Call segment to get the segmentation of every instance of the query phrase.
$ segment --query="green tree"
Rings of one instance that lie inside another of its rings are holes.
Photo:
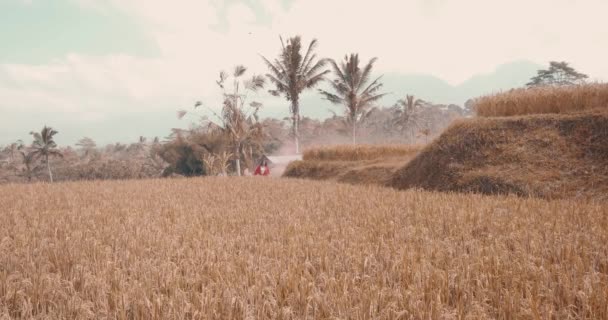
[[[81,149],[82,153],[82,156],[85,157],[92,156],[90,155],[95,154],[96,148],[97,146],[94,140],[88,137],[85,137],[81,139],[75,144]]]
[[[416,99],[414,95],[406,95],[405,99],[401,99],[397,102],[396,107],[396,111],[394,123],[395,126],[400,129],[401,132],[409,132],[411,141],[412,143],[415,139],[415,129],[420,129],[423,120],[421,113],[421,108],[427,103],[421,99]]]
[[[345,57],[344,61],[339,65],[335,60],[330,60],[335,78],[330,83],[334,93],[322,90],[318,90],[327,100],[335,104],[346,106],[346,111],[347,124],[351,127],[352,133],[352,142],[356,145],[357,124],[363,122],[365,118],[369,115],[368,110],[374,103],[387,94],[378,92],[383,87],[380,82],[381,76],[370,82],[373,65],[378,58],[373,58],[362,68],[360,68],[358,54],[353,54]]]
[[[52,173],[49,159],[54,156],[58,157],[62,157],[62,153],[57,149],[56,150],[57,145],[53,139],[53,138],[58,132],[50,127],[45,126],[40,132],[30,132],[31,135],[33,135],[34,139],[32,146],[32,151],[33,157],[43,158],[47,167],[49,177],[51,184],[53,181],[53,177]]]
[[[276,89],[268,91],[273,95],[278,96],[283,95],[290,103],[290,111],[292,118],[292,131],[296,149],[296,154],[300,152],[299,130],[300,114],[300,107],[299,102],[301,93],[308,89],[312,89],[322,81],[329,70],[323,70],[327,62],[324,58],[317,60],[317,56],[314,52],[317,45],[317,40],[312,40],[307,49],[305,55],[302,55],[301,36],[296,36],[288,39],[286,45],[281,38],[282,49],[277,59],[272,62],[263,56],[261,56],[271,72],[267,74],[268,79],[275,85]]]
[[[531,78],[530,82],[526,84],[528,87],[545,86],[553,86],[572,85],[584,83],[588,76],[575,70],[574,68],[570,67],[567,62],[561,62],[551,61],[550,64],[549,69],[543,70],[538,70],[537,75]]]
[[[34,174],[39,168],[38,164],[37,166],[36,154],[33,152],[23,148],[20,148],[19,151],[23,159],[23,163],[24,167],[22,169],[21,176],[27,177],[28,182],[31,181]]]
[[[4,148],[3,152],[7,153],[9,157],[9,163],[12,164],[14,163],[15,156],[19,151],[20,149],[24,147],[23,143],[20,139]]]

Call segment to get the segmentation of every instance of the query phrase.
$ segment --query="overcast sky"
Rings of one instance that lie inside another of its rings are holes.
[[[169,134],[169,128],[185,125],[174,117],[176,110],[190,107],[197,99],[214,106],[220,95],[214,81],[220,71],[244,63],[252,73],[266,73],[258,53],[273,58],[281,47],[277,36],[301,34],[306,42],[316,37],[319,41],[318,55],[339,59],[350,52],[357,52],[365,59],[378,56],[377,72],[418,73],[437,76],[455,85],[477,74],[490,72],[505,62],[524,60],[545,64],[550,60],[565,60],[597,80],[608,80],[608,24],[605,20],[608,4],[605,0],[313,0],[41,0],[0,0],[0,145],[25,137],[29,131],[47,124],[57,127],[61,132],[67,130],[65,143],[72,143],[76,136],[91,136],[101,142],[134,139],[139,135]],[[269,114],[287,113],[286,103],[264,95],[259,99],[268,101]]]

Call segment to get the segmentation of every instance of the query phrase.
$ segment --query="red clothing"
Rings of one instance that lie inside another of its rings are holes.
[[[255,176],[259,175],[266,176],[270,175],[270,171],[268,167],[269,166],[263,166],[259,165],[255,170],[254,174]]]

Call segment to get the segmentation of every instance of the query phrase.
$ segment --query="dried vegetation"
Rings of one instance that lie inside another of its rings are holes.
[[[507,92],[481,97],[475,103],[476,112],[478,116],[489,117],[541,114],[556,114],[577,112],[600,109],[608,109],[608,84],[602,83],[567,86],[551,86],[514,89]]]
[[[303,155],[303,160],[332,161],[358,161],[373,160],[400,157],[408,157],[416,154],[422,149],[422,145],[412,145],[397,144],[393,145],[340,145],[306,149]]]
[[[415,158],[395,173],[389,185],[398,189],[421,188],[439,191],[454,191],[499,194],[509,193],[525,196],[541,197],[546,199],[567,198],[608,201],[608,116],[607,112],[600,110],[581,114],[524,116],[503,118],[481,118],[455,123]]]
[[[325,182],[247,178],[194,178],[174,180],[110,181],[0,186],[0,318],[55,319],[388,319],[473,319],[608,318],[608,207],[578,202],[434,193],[419,191],[400,192],[386,188],[355,186]]]

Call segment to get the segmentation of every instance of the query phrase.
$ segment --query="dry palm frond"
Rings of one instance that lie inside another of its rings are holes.
[[[225,176],[228,171],[229,163],[231,159],[232,159],[234,155],[232,153],[226,152],[225,151],[217,155],[217,159],[216,161],[217,165],[218,173],[222,173]]]
[[[218,158],[212,154],[206,153],[205,155],[204,153],[202,160],[205,165],[207,173],[207,175],[211,175],[212,176],[217,175],[218,171]]]

